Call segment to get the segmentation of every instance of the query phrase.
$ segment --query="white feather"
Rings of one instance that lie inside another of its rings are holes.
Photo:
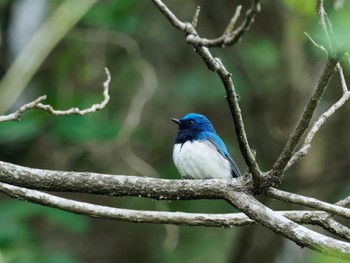
[[[182,177],[188,179],[207,179],[211,178],[220,179],[228,179],[232,178],[230,165],[229,161],[222,156],[217,150],[215,146],[209,141],[188,141],[183,144],[174,144],[173,155],[174,163]]]

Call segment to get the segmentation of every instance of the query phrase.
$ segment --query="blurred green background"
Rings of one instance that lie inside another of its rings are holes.
[[[238,149],[231,116],[224,97],[224,89],[217,76],[208,70],[199,57],[184,40],[184,34],[174,29],[150,1],[122,0],[103,0],[96,3],[65,36],[47,57],[9,112],[41,95],[48,94],[48,102],[59,110],[77,106],[83,108],[102,100],[102,82],[106,79],[103,68],[107,66],[112,74],[111,101],[103,111],[84,116],[54,117],[44,112],[35,110],[25,113],[20,122],[0,123],[0,160],[37,168],[151,176],[165,178],[179,178],[172,161],[172,148],[176,133],[176,126],[170,121],[170,117],[181,117],[192,111],[208,115],[242,171],[247,170]],[[12,199],[4,195],[0,195],[0,262],[18,263],[137,262],[301,262],[309,263],[342,262],[299,247],[293,243],[261,227],[256,226],[226,229],[139,224],[93,219]],[[212,49],[213,54],[221,58],[232,75],[239,95],[248,137],[253,148],[257,150],[257,159],[263,169],[268,170],[277,158],[316,84],[325,63],[325,57],[302,33],[307,32],[322,43],[322,35],[318,25],[314,1],[290,0],[263,1],[262,9],[251,29],[236,46],[223,49]],[[323,128],[315,139],[310,154],[288,172],[281,188],[332,202],[349,195],[350,145],[350,105],[346,104]],[[23,49],[33,34],[55,11],[62,1],[28,0],[0,0],[0,77],[4,76],[14,59]],[[170,0],[166,2],[181,20],[191,21],[197,5],[202,7],[197,31],[203,36],[214,37],[222,33],[238,4],[242,4],[245,11],[249,6],[249,1],[228,1]],[[73,194],[61,194],[67,197],[106,205],[136,209],[206,212],[233,212],[233,208],[221,201],[200,201],[158,202],[136,198],[113,198]],[[345,1],[327,1],[326,7],[334,26],[337,39],[346,50],[350,50],[348,28],[350,20],[350,4]],[[341,96],[340,78],[336,74],[317,110],[317,116]],[[298,207],[262,199],[269,206],[278,209],[294,209]],[[343,63],[345,72],[349,74],[349,63]],[[338,10],[336,4],[342,2],[344,6]],[[70,1],[78,7],[80,1]]]

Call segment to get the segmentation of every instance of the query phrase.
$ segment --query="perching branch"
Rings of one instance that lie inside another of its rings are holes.
[[[86,192],[90,193],[120,196],[137,196],[161,199],[191,199],[206,198],[225,199],[247,215],[251,219],[292,240],[301,245],[335,256],[350,259],[350,244],[316,233],[291,221],[280,214],[271,210],[257,201],[244,186],[250,181],[243,181],[244,177],[238,179],[226,180],[167,180],[127,176],[117,176],[88,173],[81,173],[52,171],[28,168],[1,162],[0,167],[6,167],[0,170],[1,185],[0,190],[14,197],[78,213],[96,217],[124,220],[135,222],[147,222],[181,224],[190,224],[187,219],[203,220],[208,219],[205,224],[211,224],[210,218],[217,220],[217,216],[190,215],[162,212],[139,211],[111,208],[89,204],[57,197],[42,192],[21,188],[30,186],[44,190]],[[234,220],[229,216],[220,216],[223,220],[218,222],[229,226],[228,220]],[[21,184],[20,188],[3,181],[15,182]],[[234,216],[235,224],[243,224],[238,218]],[[194,220],[193,224],[204,224]],[[46,185],[42,184],[46,181]]]
[[[104,108],[105,108],[108,103],[110,98],[109,93],[109,86],[111,79],[110,73],[106,67],[105,70],[107,76],[107,80],[103,84],[104,89],[103,94],[104,99],[101,103],[92,105],[92,106],[86,109],[82,110],[78,108],[72,108],[64,111],[60,110],[56,110],[51,107],[53,106],[41,104],[41,101],[45,100],[48,96],[42,96],[30,103],[26,104],[22,106],[15,112],[11,114],[0,116],[0,122],[10,121],[14,120],[19,121],[23,113],[29,110],[34,109],[38,109],[46,111],[53,115],[59,116],[76,114],[77,115],[84,115],[90,113],[95,112]]]
[[[112,196],[132,196],[149,198],[161,200],[177,200],[200,199],[225,199],[225,193],[229,188],[238,191],[251,191],[251,184],[248,177],[242,177],[232,180],[192,180],[188,181],[184,180],[170,180],[146,177],[100,174],[88,172],[67,172],[37,169],[25,167],[0,161],[0,181],[4,183],[26,188],[45,191],[73,192],[82,193],[100,194]]]

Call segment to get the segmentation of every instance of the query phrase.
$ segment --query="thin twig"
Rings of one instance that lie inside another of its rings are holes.
[[[23,113],[36,107],[41,101],[46,100],[47,96],[45,95],[46,96],[42,96],[33,101],[22,106],[15,112],[7,115],[4,115],[0,116],[0,122],[13,121],[19,121]]]
[[[349,196],[345,198],[341,200],[340,200],[334,204],[340,206],[345,207],[349,205],[350,205],[350,196]]]
[[[93,104],[91,107],[82,110],[76,107],[75,108],[71,108],[67,110],[55,110],[51,105],[43,104],[40,103],[35,106],[35,108],[47,111],[48,112],[53,115],[59,116],[72,115],[83,115],[101,110],[101,109],[105,108],[108,103],[110,98],[109,93],[109,85],[111,80],[111,76],[109,71],[106,67],[105,70],[107,76],[107,80],[103,83],[104,92],[103,90],[103,98],[104,98],[102,102],[97,104]]]
[[[103,84],[104,89],[103,94],[104,98],[102,102],[98,104],[94,104],[90,107],[81,111],[79,108],[72,108],[64,111],[60,110],[56,110],[51,106],[42,104],[41,101],[45,100],[48,96],[42,96],[31,102],[22,106],[15,112],[11,114],[7,115],[0,116],[0,122],[10,121],[14,120],[19,121],[23,113],[29,110],[34,109],[38,109],[46,111],[53,115],[59,116],[76,114],[77,115],[84,115],[90,113],[95,112],[104,108],[105,108],[108,103],[110,98],[109,93],[109,85],[111,80],[111,76],[109,71],[106,67],[105,70],[107,76],[107,80]]]
[[[200,6],[197,6],[197,8],[192,20],[192,23],[191,23],[194,28],[196,28],[198,23],[198,20],[200,12]]]
[[[234,16],[231,19],[222,35],[219,37],[214,39],[210,39],[199,37],[197,33],[193,32],[189,32],[189,33],[186,39],[187,42],[196,46],[215,47],[219,47],[230,46],[236,44],[241,38],[245,32],[249,30],[254,21],[257,14],[261,9],[260,0],[252,0],[251,6],[246,13],[244,21],[241,24],[235,31],[234,26],[238,19],[241,11],[241,6],[237,6]]]
[[[73,1],[67,0],[65,1],[58,1],[61,3],[48,18],[33,35],[26,46],[21,51],[3,77],[0,82],[0,115],[4,113],[15,101],[29,82],[35,73],[42,64],[50,52],[77,22],[98,0]]]
[[[323,46],[319,44],[306,32],[304,32],[304,36],[305,34],[314,46],[320,49],[328,56],[328,52],[326,48]]]
[[[226,29],[223,34],[223,35],[227,35],[232,34],[233,31],[236,23],[240,15],[242,9],[242,5],[238,5],[236,8],[235,12],[228,25]]]
[[[318,15],[319,23],[326,38],[329,52],[327,53],[332,54],[334,53],[334,47],[331,40],[329,33],[329,31],[327,21],[327,16],[324,6],[323,0],[317,0],[317,4],[316,9]]]

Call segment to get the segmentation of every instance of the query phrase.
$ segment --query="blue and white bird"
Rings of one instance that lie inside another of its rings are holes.
[[[181,119],[172,118],[172,120],[179,125],[178,132],[173,150],[173,159],[176,166],[183,179],[228,179],[240,176],[240,172],[236,164],[232,159],[223,141],[217,134],[211,122],[203,115],[193,113],[189,113]]]

